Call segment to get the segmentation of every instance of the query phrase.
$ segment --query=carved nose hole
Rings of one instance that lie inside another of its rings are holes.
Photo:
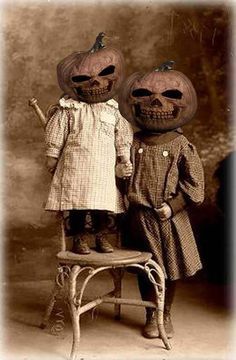
[[[96,80],[92,80],[90,84],[92,86],[96,86],[101,84],[95,79]]]
[[[155,99],[151,102],[152,107],[153,106],[158,106],[162,107],[162,102],[161,104],[160,100],[158,100],[157,98]]]

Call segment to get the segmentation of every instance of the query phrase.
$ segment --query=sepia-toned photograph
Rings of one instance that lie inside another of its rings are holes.
[[[2,311],[1,320],[2,342],[1,359],[13,360],[233,360],[236,349],[234,343],[234,265],[233,256],[235,140],[234,107],[234,2],[137,0],[77,0],[1,1],[1,91],[2,113],[1,136],[2,235],[1,254]]]

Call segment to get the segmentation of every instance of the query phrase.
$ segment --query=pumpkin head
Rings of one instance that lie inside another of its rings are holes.
[[[137,73],[130,76],[125,83],[119,98],[119,108],[122,115],[129,121],[141,129],[153,132],[163,132],[177,128],[188,122],[194,116],[197,106],[197,97],[193,86],[189,79],[182,73],[171,69],[174,62],[166,62],[157,69],[144,75]]]
[[[116,49],[109,47],[105,47],[102,42],[103,33],[100,33],[98,36],[94,45],[89,51],[83,52],[74,52],[60,62],[57,67],[58,83],[62,90],[73,99],[83,101],[87,103],[93,103],[104,102],[112,98],[118,90],[124,76],[124,60],[122,54]]]

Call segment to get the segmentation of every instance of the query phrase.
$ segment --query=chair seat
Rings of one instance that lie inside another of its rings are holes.
[[[70,251],[62,251],[57,254],[57,259],[61,262],[69,264],[78,264],[81,266],[98,266],[96,267],[103,266],[118,266],[127,265],[135,263],[144,263],[152,258],[152,254],[147,252],[141,252],[134,250],[119,249],[115,248],[113,253],[99,253],[91,248],[91,253],[87,255],[76,254]]]

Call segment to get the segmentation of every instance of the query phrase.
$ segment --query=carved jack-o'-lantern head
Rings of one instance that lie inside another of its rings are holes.
[[[105,47],[101,40],[105,34],[101,32],[97,37],[94,45],[89,51],[83,52],[74,52],[59,63],[57,67],[57,72],[59,85],[65,94],[69,95],[73,100],[80,100],[89,103],[105,102],[113,97],[117,91],[124,77],[124,60],[122,54],[116,49],[109,47]]]
[[[119,98],[119,108],[122,115],[130,122],[142,129],[153,132],[163,132],[177,128],[188,122],[194,116],[197,106],[197,97],[193,86],[189,79],[182,73],[171,69],[174,62],[168,61],[160,66],[157,70],[151,72],[144,75],[137,73],[130,76],[125,83]]]

